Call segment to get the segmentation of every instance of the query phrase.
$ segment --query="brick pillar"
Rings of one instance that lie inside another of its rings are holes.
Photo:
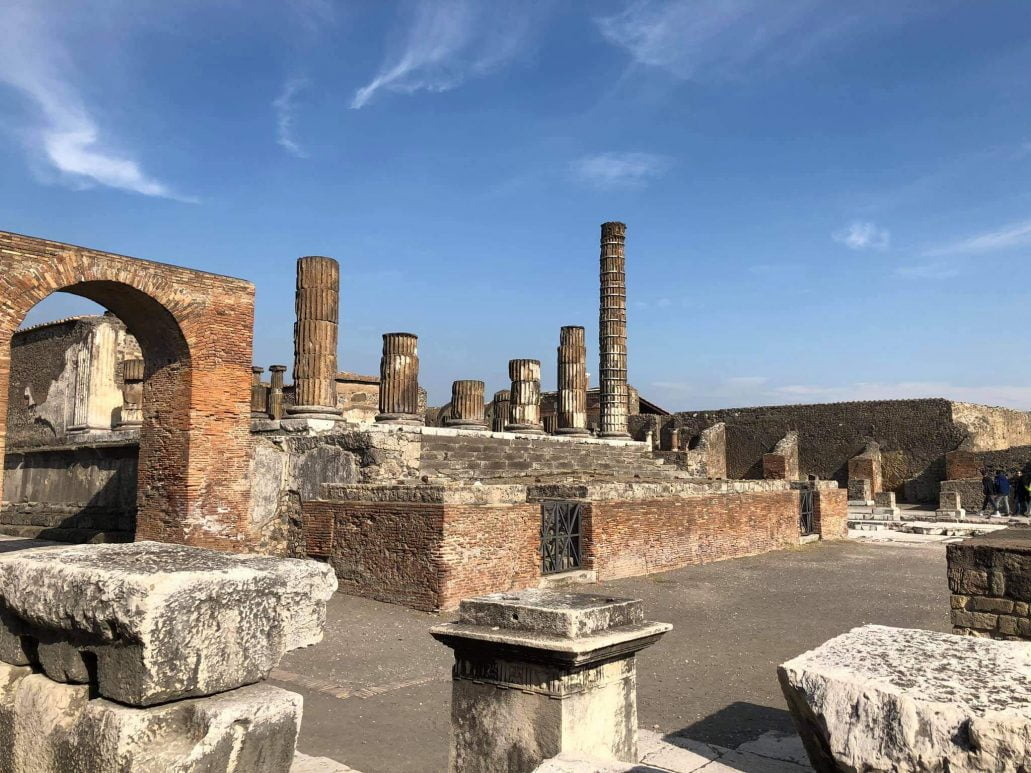
[[[588,435],[586,406],[588,381],[586,367],[585,328],[577,326],[564,326],[560,332],[560,344],[558,348],[558,409],[556,434],[571,435]]]
[[[251,370],[252,374],[250,393],[251,418],[267,418],[268,389],[262,383],[262,376],[264,369],[258,366],[252,366]]]
[[[123,361],[123,403],[118,424],[119,427],[130,427],[142,425],[143,416],[142,409],[144,374],[145,363],[143,359],[131,359]]]
[[[510,390],[499,390],[494,395],[492,405],[492,431],[497,432],[504,432],[510,418]]]
[[[471,429],[487,429],[484,416],[484,394],[485,386],[483,381],[473,380],[455,380],[452,386],[452,394],[450,411],[447,425]]]
[[[625,258],[625,244],[626,224],[608,221],[601,226],[600,295],[600,437],[629,438],[628,428],[627,345]]]
[[[283,398],[284,376],[287,367],[284,365],[272,365],[269,369],[271,376],[270,378],[271,382],[268,399],[268,414],[271,419],[278,420],[283,417]]]
[[[417,350],[417,335],[400,332],[384,334],[380,373],[379,413],[376,417],[376,422],[402,424],[421,425],[425,423],[425,418],[419,411],[419,391],[418,378],[419,362]]]
[[[295,404],[287,411],[293,416],[340,420],[340,411],[337,407],[335,384],[337,369],[338,317],[339,305],[339,265],[334,259],[320,256],[301,257],[297,263],[297,286],[295,299],[296,317],[294,340],[295,353],[294,372]]]
[[[510,396],[510,417],[505,430],[527,434],[543,434],[540,416],[540,360],[514,359],[509,361],[509,373],[512,380]]]

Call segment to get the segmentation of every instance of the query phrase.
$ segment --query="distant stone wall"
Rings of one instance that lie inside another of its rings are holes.
[[[848,460],[862,452],[869,441],[875,441],[881,446],[884,488],[898,493],[901,499],[912,501],[933,501],[937,499],[939,481],[945,477],[944,455],[958,447],[968,437],[969,429],[953,422],[952,403],[943,399],[924,399],[756,407],[676,414],[664,423],[662,430],[665,436],[674,427],[693,435],[718,422],[726,422],[727,450],[727,478],[762,478],[762,460],[788,432],[798,431],[800,476],[815,475],[822,479],[836,480],[842,487],[847,486]]]
[[[954,422],[969,434],[962,445],[963,450],[978,451],[998,451],[1017,446],[1031,446],[1031,412],[999,407],[957,402],[952,402],[952,417]]]

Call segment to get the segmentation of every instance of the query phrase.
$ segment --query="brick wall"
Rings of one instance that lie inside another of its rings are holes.
[[[584,517],[586,568],[597,570],[599,580],[613,579],[675,569],[684,566],[762,553],[799,544],[799,495],[797,491],[773,491],[634,501],[596,501],[587,504]]]
[[[59,289],[89,298],[112,311],[138,340],[145,360],[144,421],[140,440],[137,537],[221,549],[244,550],[252,543],[249,527],[250,468],[249,391],[253,325],[254,289],[249,282],[0,231],[0,454],[5,444],[12,336],[31,307]]]
[[[954,633],[1005,639],[1031,639],[1031,529],[1010,528],[947,546],[948,581],[951,593],[952,620]]]
[[[824,540],[843,539],[848,538],[848,515],[847,504],[848,494],[847,489],[818,489],[814,495],[814,520],[817,531]]]

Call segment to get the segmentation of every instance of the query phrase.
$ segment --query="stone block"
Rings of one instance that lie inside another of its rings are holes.
[[[880,508],[896,508],[896,496],[894,492],[874,492],[874,506]]]
[[[91,682],[101,696],[137,707],[233,689],[266,678],[285,652],[321,641],[327,601],[337,586],[331,567],[311,561],[228,554],[171,544],[140,542],[17,551],[0,556],[0,597],[8,613],[0,617],[0,653],[18,665],[28,659],[56,681]]]
[[[582,753],[602,760],[637,761],[636,652],[660,639],[672,626],[645,621],[640,601],[534,590],[461,601],[458,621],[434,627],[430,633],[455,651],[452,703],[451,771],[486,773],[499,770],[527,773],[545,760],[561,753]]]
[[[271,685],[252,685],[213,696],[163,704],[147,708],[132,708],[100,698],[91,699],[89,686],[60,684],[26,668],[0,664],[0,748],[5,751],[0,763],[2,773],[69,773],[76,770],[92,773],[196,773],[215,771],[222,773],[282,773],[290,769],[301,719],[302,697]]]
[[[969,608],[976,612],[985,612],[999,614],[1008,614],[1012,612],[1014,607],[1014,602],[1008,599],[985,597],[972,597]]]
[[[780,666],[778,673],[786,701],[814,768],[820,771],[886,770],[903,771],[1013,771],[1031,768],[1031,647],[1023,643],[870,625],[847,632]]]

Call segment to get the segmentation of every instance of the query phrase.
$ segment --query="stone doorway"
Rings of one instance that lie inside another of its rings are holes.
[[[244,281],[0,231],[0,455],[5,447],[12,336],[30,309],[53,292],[64,292],[88,298],[114,313],[138,341],[144,363],[143,410],[139,452],[136,538],[242,551],[253,543],[249,517],[250,483],[249,389],[253,323],[253,285]]]

